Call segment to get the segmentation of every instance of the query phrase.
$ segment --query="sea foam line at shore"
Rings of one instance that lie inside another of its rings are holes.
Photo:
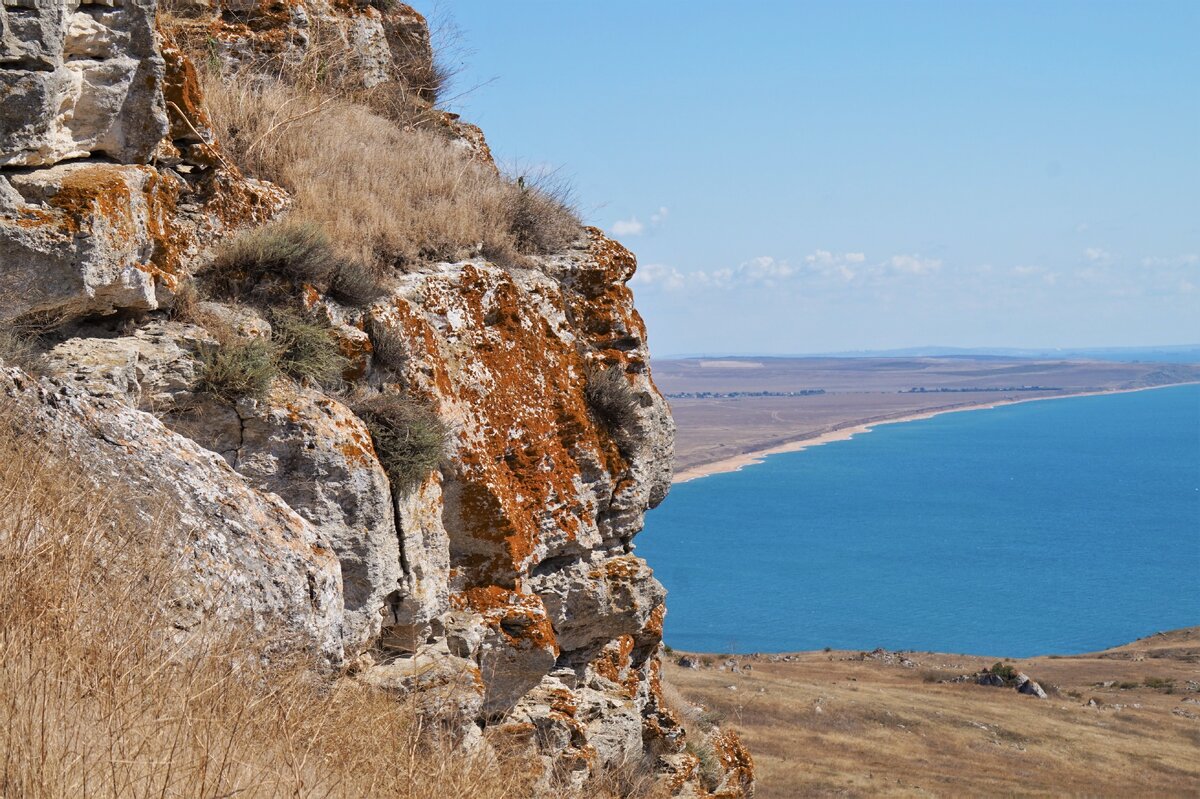
[[[679,484],[714,475],[740,471],[745,467],[759,464],[772,455],[801,451],[816,446],[837,441],[849,440],[856,435],[869,432],[877,426],[922,420],[948,413],[988,409],[1016,404],[1092,396],[1129,393],[1150,390],[1200,384],[1195,381],[1125,389],[1115,389],[1075,393],[1052,396],[993,401],[924,411],[869,421],[851,421],[825,432],[800,438],[771,447],[747,452],[709,463],[696,465],[678,472],[672,478],[672,484]]]

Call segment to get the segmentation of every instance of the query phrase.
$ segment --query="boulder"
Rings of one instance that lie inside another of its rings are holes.
[[[1032,680],[1026,675],[1022,673],[1018,673],[1016,680],[1016,688],[1019,693],[1035,696],[1040,699],[1047,699],[1047,694],[1038,683]]]

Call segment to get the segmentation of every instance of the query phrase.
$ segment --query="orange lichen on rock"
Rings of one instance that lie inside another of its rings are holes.
[[[752,756],[733,730],[719,729],[710,734],[710,742],[726,776],[724,790],[714,793],[714,797],[726,797],[737,799],[749,795],[754,779],[754,765]]]
[[[448,501],[452,543],[461,542],[465,553],[473,554],[471,584],[518,586],[519,577],[528,571],[549,530],[567,542],[576,536],[591,508],[577,499],[587,461],[610,470],[626,468],[610,437],[598,430],[583,398],[582,382],[586,371],[576,345],[553,332],[511,276],[501,270],[465,264],[452,276],[426,280],[420,311],[401,302],[387,312],[412,346],[412,361],[431,365],[425,374],[414,376],[439,396],[452,397],[474,422],[464,426]],[[455,320],[451,329],[431,329],[442,320]],[[458,362],[470,363],[470,369],[452,368]]]
[[[558,648],[554,633],[541,599],[536,596],[514,592],[498,586],[469,588],[460,594],[451,594],[450,601],[453,608],[473,610],[481,614],[487,624],[504,637],[514,647],[531,647],[551,649],[558,655]]]

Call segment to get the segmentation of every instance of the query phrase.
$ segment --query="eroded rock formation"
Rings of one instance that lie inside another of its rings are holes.
[[[632,548],[646,510],[663,500],[669,488],[673,422],[651,379],[645,329],[626,284],[637,266],[631,253],[595,229],[583,229],[571,248],[501,267],[482,258],[421,265],[397,276],[374,302],[352,307],[309,285],[302,301],[332,324],[350,357],[349,382],[419,397],[433,407],[452,433],[445,459],[431,475],[408,486],[388,479],[366,426],[341,395],[279,379],[264,398],[222,402],[197,387],[205,359],[224,344],[209,326],[169,315],[185,282],[206,268],[215,241],[287,212],[287,192],[239,173],[212,137],[193,67],[161,24],[154,0],[46,3],[8,0],[0,14],[0,322],[19,326],[53,325],[59,332],[41,359],[41,379],[11,368],[0,374],[0,392],[44,437],[69,447],[132,514],[163,513],[145,498],[168,497],[188,576],[175,609],[179,626],[243,621],[316,652],[333,668],[392,693],[414,696],[469,746],[483,746],[485,728],[528,743],[545,761],[545,788],[575,789],[595,770],[636,761],[658,770],[680,795],[745,796],[752,781],[748,756],[733,734],[719,732],[711,743],[721,773],[705,779],[659,689],[659,661],[665,592]],[[337,36],[371,82],[431,70],[428,29],[408,6],[315,0],[196,2],[172,4],[189,22],[179,35],[204,31],[213,58],[229,64],[306,49],[319,31]],[[600,417],[588,399],[588,383],[602,373],[621,380],[632,407],[620,425]],[[209,303],[203,315],[247,336],[271,337],[271,323],[248,309]],[[491,163],[480,131],[443,113],[439,123],[475,157]],[[403,341],[404,358],[382,364],[383,342]]]

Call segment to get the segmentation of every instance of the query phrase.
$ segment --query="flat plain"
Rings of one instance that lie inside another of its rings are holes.
[[[689,655],[703,666],[695,670],[677,665],[682,652],[665,659],[664,674],[670,697],[698,722],[719,720],[739,731],[756,761],[757,799],[808,796],[1200,796],[1200,626],[1155,635],[1100,653],[1061,657],[1049,656],[1017,660],[933,653],[822,651],[783,655]],[[1039,682],[1050,696],[1044,700],[1011,689],[950,681],[1001,661]]]
[[[703,467],[729,461],[734,465],[741,456],[809,440],[854,427],[937,412],[1025,400],[1097,392],[1131,390],[1200,380],[1200,365],[1188,364],[1034,360],[1010,358],[862,358],[698,358],[654,361],[653,372],[656,384],[668,398],[678,427],[675,467],[677,474],[704,472]]]

